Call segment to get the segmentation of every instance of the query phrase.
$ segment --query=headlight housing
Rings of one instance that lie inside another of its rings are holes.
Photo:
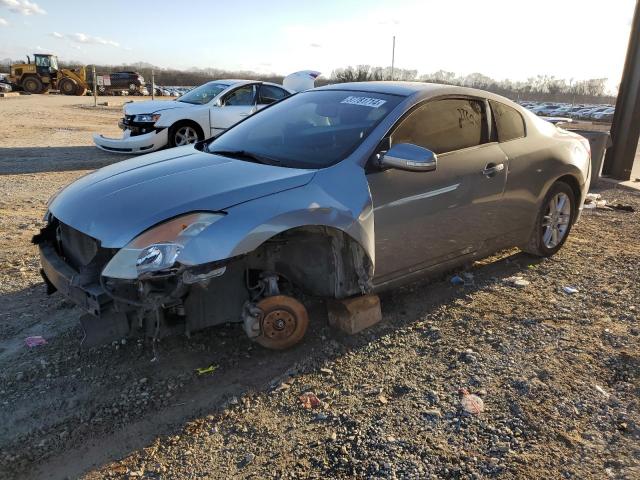
[[[216,213],[200,212],[180,216],[157,225],[139,235],[127,245],[119,250],[103,270],[102,275],[106,277],[135,280],[140,276],[146,274],[168,270],[175,266],[180,254],[191,239],[198,235],[207,227],[221,219],[225,215]]]
[[[159,114],[137,114],[139,115],[134,115],[133,121],[135,122],[144,123],[155,123],[160,119],[161,115]]]

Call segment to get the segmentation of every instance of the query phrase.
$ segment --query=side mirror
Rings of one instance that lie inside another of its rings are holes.
[[[437,156],[433,151],[416,145],[404,143],[394,145],[384,154],[380,160],[380,165],[401,170],[421,172],[426,172],[435,170],[437,165]]]

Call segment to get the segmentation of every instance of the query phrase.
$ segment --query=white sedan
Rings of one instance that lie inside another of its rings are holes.
[[[192,90],[173,101],[149,101],[128,103],[124,107],[124,116],[118,125],[124,130],[123,138],[110,138],[97,134],[93,136],[94,142],[98,148],[109,152],[131,154],[152,152],[167,146],[172,147],[191,144],[203,139],[216,136],[243,119],[268,105],[291,95],[296,92],[311,89],[319,73],[314,71],[301,71],[285,77],[282,85],[252,80],[218,80],[209,82]]]

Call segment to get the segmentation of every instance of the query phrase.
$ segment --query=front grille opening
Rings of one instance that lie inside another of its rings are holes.
[[[53,218],[56,230],[55,248],[58,254],[72,267],[79,272],[94,271],[99,274],[107,263],[115,254],[117,250],[102,248],[99,241]]]

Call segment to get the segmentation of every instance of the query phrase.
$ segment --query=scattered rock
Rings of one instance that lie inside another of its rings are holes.
[[[513,276],[505,279],[505,282],[511,285],[519,288],[523,288],[529,285],[530,285],[530,281],[526,280],[521,276]]]
[[[462,392],[462,396],[460,402],[463,410],[467,413],[474,415],[481,413],[484,409],[484,402],[479,396],[469,393],[463,389]]]
[[[311,409],[319,407],[321,404],[321,402],[317,396],[312,392],[308,392],[303,394],[299,397],[299,400],[305,409]]]

